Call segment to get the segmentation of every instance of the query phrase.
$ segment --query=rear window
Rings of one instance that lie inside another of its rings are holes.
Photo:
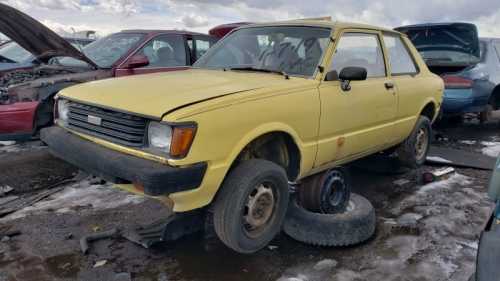
[[[407,27],[397,28],[396,30],[406,33],[412,42],[421,54],[428,65],[467,65],[477,63],[480,58],[480,53],[479,40],[476,27],[470,24],[453,24],[449,25]]]

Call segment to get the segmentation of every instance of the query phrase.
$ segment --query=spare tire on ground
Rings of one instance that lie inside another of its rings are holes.
[[[284,223],[284,229],[285,233],[294,239],[304,243],[319,246],[348,246],[360,243],[370,238],[375,232],[376,223],[375,210],[371,203],[365,198],[356,194],[351,194],[349,204],[345,212],[334,214],[324,214],[311,212],[299,206],[296,199],[290,200],[287,216]]]

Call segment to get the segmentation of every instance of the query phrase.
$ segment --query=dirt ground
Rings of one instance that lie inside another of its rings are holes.
[[[214,237],[201,233],[188,236],[176,242],[160,244],[150,249],[145,249],[122,238],[100,240],[92,244],[88,255],[81,254],[79,240],[83,235],[116,227],[124,229],[139,223],[146,223],[168,214],[165,208],[158,202],[134,196],[115,189],[111,185],[80,173],[73,167],[52,157],[39,142],[0,145],[0,187],[8,185],[14,188],[11,194],[23,197],[68,179],[59,191],[34,204],[0,219],[0,227],[10,226],[22,233],[0,243],[0,280],[145,280],[218,280],[277,280],[281,281],[412,280],[468,280],[474,270],[478,236],[492,208],[492,203],[485,194],[490,171],[457,168],[457,173],[449,178],[425,185],[417,185],[418,172],[374,171],[369,166],[350,168],[354,182],[354,191],[368,198],[377,210],[377,232],[371,240],[353,247],[329,248],[312,247],[295,241],[281,233],[269,247],[253,255],[241,255],[228,250]],[[484,125],[468,122],[462,126],[439,128],[439,144],[491,155],[500,149],[499,126],[495,123]],[[423,171],[434,170],[439,167],[424,166]]]

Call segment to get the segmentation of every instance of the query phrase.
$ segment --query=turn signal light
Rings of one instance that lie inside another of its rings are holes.
[[[173,129],[172,140],[170,148],[170,156],[176,158],[182,158],[186,156],[190,148],[194,138],[196,131],[196,126],[181,126],[179,127],[174,127]]]

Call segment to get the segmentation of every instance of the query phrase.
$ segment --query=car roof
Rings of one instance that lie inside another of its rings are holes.
[[[397,27],[397,29],[403,29],[403,28],[407,29],[429,27],[442,27],[447,26],[460,25],[475,26],[475,25],[471,23],[461,22],[443,22],[441,23],[425,23],[410,25],[408,25]]]
[[[343,29],[347,28],[358,29],[365,29],[376,30],[393,33],[398,33],[400,32],[388,28],[377,26],[365,24],[348,22],[327,20],[325,19],[308,19],[304,20],[294,20],[274,22],[253,24],[247,25],[240,28],[263,26],[308,26],[329,28],[336,29]]]
[[[119,32],[122,33],[141,33],[150,35],[161,34],[166,34],[164,33],[171,34],[190,35],[201,35],[208,36],[210,35],[196,32],[181,30],[157,30],[137,29],[132,29],[130,30],[123,30]]]

